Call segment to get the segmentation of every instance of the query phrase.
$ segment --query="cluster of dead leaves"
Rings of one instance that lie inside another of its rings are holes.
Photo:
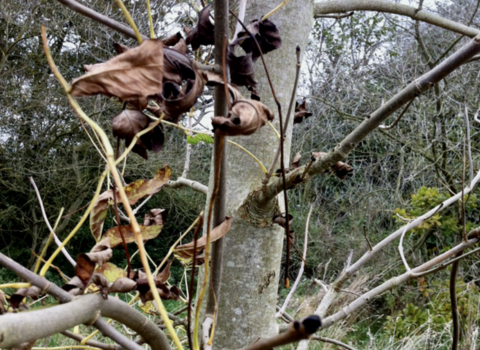
[[[170,166],[158,170],[153,179],[141,179],[127,185],[124,189],[130,205],[134,205],[140,200],[144,198],[158,193],[171,178],[172,172]],[[96,241],[98,241],[102,235],[103,225],[108,213],[108,209],[113,200],[113,190],[108,190],[99,195],[90,214],[90,229]],[[145,240],[157,237],[163,227],[163,223],[166,219],[166,213],[154,211],[151,214],[155,217],[159,214],[163,213],[161,224],[159,219],[140,226]],[[122,242],[118,228],[114,227],[105,233],[111,238],[111,242],[112,248]],[[127,243],[133,242],[134,238],[133,234],[133,230],[130,225],[121,226],[122,233],[129,237]],[[119,196],[117,189],[117,201]]]
[[[184,39],[178,33],[165,40],[146,40],[138,47],[130,48],[117,43],[114,47],[119,55],[103,63],[84,66],[86,74],[74,80],[70,91],[72,95],[82,97],[100,94],[110,97],[115,97],[127,104],[130,109],[124,109],[120,114],[113,118],[112,125],[114,135],[125,140],[126,146],[130,144],[137,133],[153,126],[153,122],[142,112],[148,105],[149,100],[155,102],[158,106],[157,116],[165,112],[165,119],[177,123],[181,114],[189,110],[195,103],[198,97],[202,94],[206,79],[203,73],[198,71],[190,58],[186,55],[187,47]],[[147,159],[147,150],[158,152],[162,149],[164,141],[163,131],[160,126],[156,126],[138,139],[132,151]],[[174,46],[172,48],[164,47],[168,45]]]

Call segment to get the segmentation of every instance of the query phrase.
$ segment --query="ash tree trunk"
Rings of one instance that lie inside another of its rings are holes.
[[[225,238],[217,322],[214,345],[214,349],[229,349],[242,348],[260,337],[267,337],[277,333],[275,318],[275,310],[281,265],[284,231],[280,226],[271,224],[273,215],[278,211],[276,200],[262,207],[250,208],[246,209],[242,206],[250,193],[260,188],[265,175],[253,159],[237,148],[227,145],[227,170],[226,215],[234,218],[232,226]],[[313,23],[313,0],[296,0],[290,2],[270,17],[280,31],[283,47],[266,55],[265,58],[273,85],[282,107],[284,121],[294,86],[296,63],[296,45],[304,52]],[[256,155],[268,169],[273,160],[279,141],[273,130],[267,125],[250,136],[231,138]],[[279,121],[277,109],[261,60],[259,58],[255,65],[255,76],[259,83],[258,91],[264,103],[275,112],[274,126],[279,130]],[[245,23],[262,16],[280,4],[278,0],[249,0],[247,4]],[[287,168],[290,150],[293,121],[292,115],[285,142],[285,162]],[[213,189],[213,170],[211,176],[209,190]]]

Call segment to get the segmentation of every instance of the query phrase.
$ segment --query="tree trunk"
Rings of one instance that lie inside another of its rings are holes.
[[[249,193],[259,188],[265,175],[252,158],[236,147],[228,144],[226,213],[234,218],[232,227],[225,239],[223,262],[223,270],[214,345],[215,349],[234,349],[243,347],[253,342],[259,337],[265,337],[276,333],[275,310],[284,236],[284,230],[277,225],[271,226],[272,217],[277,211],[277,203],[271,203],[268,208],[256,208],[247,212],[241,207]],[[304,51],[313,22],[313,0],[296,0],[290,2],[269,18],[279,28],[283,42],[282,48],[270,53],[265,56],[271,79],[282,108],[284,121],[293,88],[296,66],[296,48],[297,44]],[[251,136],[231,138],[257,156],[268,169],[274,157],[279,142],[273,130],[267,125]],[[262,99],[275,113],[274,125],[279,130],[278,112],[260,58],[255,65],[256,78],[259,82],[259,93]],[[280,4],[279,0],[250,0],[247,4],[245,23],[262,16]],[[292,115],[285,143],[286,164],[289,158],[293,120]],[[209,191],[213,188],[212,170]]]

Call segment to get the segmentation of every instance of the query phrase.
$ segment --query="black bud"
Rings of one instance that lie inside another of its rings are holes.
[[[306,318],[302,321],[305,328],[305,330],[308,334],[312,334],[316,332],[321,326],[321,320],[319,316],[315,315],[311,315]]]

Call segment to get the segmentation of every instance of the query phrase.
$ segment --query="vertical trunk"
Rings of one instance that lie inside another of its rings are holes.
[[[234,217],[232,228],[225,238],[221,292],[218,308],[218,321],[215,332],[214,349],[234,349],[243,347],[260,337],[271,335],[277,332],[276,324],[274,319],[284,235],[283,228],[271,225],[271,220],[278,204],[273,203],[267,208],[256,208],[247,212],[239,209],[250,192],[260,187],[264,174],[254,160],[236,147],[228,144],[226,215]],[[282,48],[266,55],[265,57],[273,84],[285,115],[292,91],[296,64],[296,44],[304,51],[313,22],[313,0],[294,0],[270,17],[280,30],[283,42]],[[249,137],[237,137],[233,139],[256,155],[268,169],[278,146],[278,139],[270,126],[266,126]],[[260,58],[256,64],[256,77],[259,82],[259,92],[262,99],[276,114],[274,125],[279,129],[277,109],[273,99]],[[281,3],[277,0],[250,0],[247,4],[245,23],[262,16]],[[290,125],[285,144],[286,160],[290,149],[292,125]],[[211,177],[209,189],[213,189],[213,182]],[[291,117],[290,124],[294,123]]]

